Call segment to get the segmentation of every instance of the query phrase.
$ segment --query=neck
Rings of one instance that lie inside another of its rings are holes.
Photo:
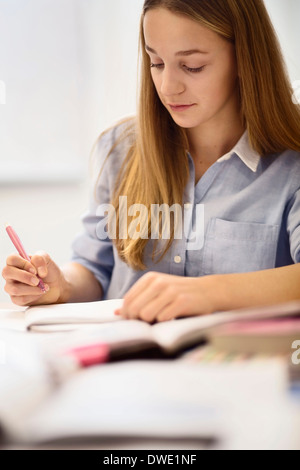
[[[194,129],[189,129],[187,132],[191,155],[200,163],[204,163],[209,165],[212,164],[232,149],[246,130],[239,119],[235,121],[227,122],[223,122],[218,125],[209,125],[209,123]]]

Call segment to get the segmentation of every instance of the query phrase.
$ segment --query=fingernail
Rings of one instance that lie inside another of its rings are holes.
[[[30,268],[29,271],[30,273],[35,275],[36,274],[36,270],[34,268]]]
[[[46,271],[44,267],[40,267],[42,268],[38,268],[38,275],[41,277],[45,277],[46,275]]]
[[[35,277],[32,277],[31,280],[32,285],[37,286],[39,284],[39,280]]]

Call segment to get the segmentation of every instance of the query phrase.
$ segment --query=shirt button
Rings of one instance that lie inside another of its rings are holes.
[[[180,264],[182,260],[183,259],[179,256],[175,256],[174,261],[176,264]]]

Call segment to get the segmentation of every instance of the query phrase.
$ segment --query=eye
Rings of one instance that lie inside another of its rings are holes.
[[[184,65],[185,70],[187,70],[189,72],[194,73],[198,73],[204,70],[205,66],[200,67],[196,68],[192,68],[185,66]]]
[[[151,63],[151,68],[155,68],[159,69],[164,67],[164,64],[157,64]]]
[[[203,71],[205,67],[205,66],[200,67],[196,68],[186,67],[188,66],[183,65],[183,68],[187,71],[191,73],[199,73]],[[157,64],[151,63],[151,68],[161,69],[165,66],[164,65],[163,63]]]

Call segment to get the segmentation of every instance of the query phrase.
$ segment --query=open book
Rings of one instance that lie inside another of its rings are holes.
[[[76,304],[68,304],[28,308],[25,313],[26,328],[32,331],[47,332],[56,332],[68,330],[74,330],[72,334],[67,337],[63,336],[63,347],[81,347],[85,345],[102,343],[109,346],[111,359],[127,358],[131,354],[135,357],[143,353],[153,353],[154,357],[167,356],[173,356],[188,348],[199,344],[207,339],[209,335],[217,326],[240,320],[258,320],[281,317],[287,318],[300,316],[300,301],[276,306],[221,312],[210,315],[182,318],[152,325],[139,320],[124,320],[114,315],[114,310],[122,305],[122,300],[110,300],[99,302]],[[57,351],[58,343],[55,339],[54,345]]]

